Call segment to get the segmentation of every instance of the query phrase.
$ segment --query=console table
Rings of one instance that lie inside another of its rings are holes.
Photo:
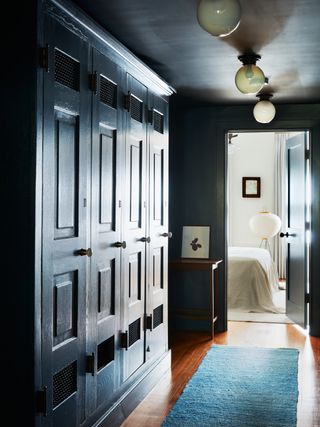
[[[181,258],[181,259],[169,261],[169,269],[186,270],[204,270],[209,272],[210,280],[207,282],[210,287],[210,307],[209,311],[210,327],[211,339],[214,335],[214,323],[217,318],[214,313],[214,287],[217,286],[217,269],[219,264],[223,260],[205,259],[193,259]]]

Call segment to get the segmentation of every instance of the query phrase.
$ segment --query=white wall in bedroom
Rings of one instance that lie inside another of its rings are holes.
[[[245,133],[234,132],[239,135],[232,139],[232,144],[238,148],[237,150],[228,156],[228,185],[229,189],[228,206],[229,231],[228,242],[229,246],[254,246],[258,247],[260,244],[260,239],[253,235],[249,227],[249,218],[264,208],[271,212],[274,212],[274,187],[275,151],[275,133],[271,132]],[[242,177],[261,177],[261,198],[242,198]]]

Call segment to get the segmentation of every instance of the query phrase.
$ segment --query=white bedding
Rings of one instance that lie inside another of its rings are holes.
[[[279,281],[276,266],[269,253],[266,249],[250,247],[228,247],[228,308],[233,309],[250,312],[270,312],[277,313],[284,312],[273,304],[273,293],[279,290],[278,285]]]

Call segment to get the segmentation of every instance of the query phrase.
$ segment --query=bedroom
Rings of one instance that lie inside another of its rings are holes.
[[[280,323],[296,323],[298,318],[290,316],[290,305],[287,301],[290,286],[286,286],[287,252],[288,237],[282,232],[287,230],[288,225],[287,180],[287,173],[286,144],[289,139],[296,137],[303,140],[305,134],[307,143],[307,133],[301,132],[232,132],[228,132],[228,272],[228,319],[236,321],[246,321]],[[306,158],[305,181],[305,204],[301,199],[302,207],[306,206],[306,221],[309,221],[310,207],[309,160]],[[299,285],[295,293],[308,293],[308,282],[305,290]],[[269,235],[269,239],[262,237],[269,233],[263,229],[267,226],[274,228]],[[307,239],[305,253],[307,267],[309,246]],[[250,183],[256,186],[246,192],[246,188]],[[260,221],[257,228],[253,225],[252,221]],[[276,224],[264,224],[264,222],[274,220]]]

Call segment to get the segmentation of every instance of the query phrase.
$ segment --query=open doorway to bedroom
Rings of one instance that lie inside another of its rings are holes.
[[[304,158],[304,172],[302,187],[298,188],[299,176],[288,181],[288,170],[290,166],[288,159],[288,142],[302,140],[306,151],[309,144],[308,132],[302,131],[288,132],[284,131],[270,132],[255,132],[231,131],[227,133],[228,151],[228,181],[227,204],[228,242],[228,319],[235,321],[267,322],[276,323],[304,323],[294,315],[290,300],[298,300],[308,292],[308,270],[309,256],[308,231],[304,224],[310,223],[310,174],[308,157]],[[288,210],[288,200],[303,187],[303,201],[303,237],[305,276],[299,285],[293,284],[289,295],[288,282],[289,271],[296,271],[288,266],[291,239],[294,239],[294,233],[289,234],[290,224],[290,215],[293,219],[295,207],[292,211]],[[263,230],[264,227],[271,227],[274,219],[274,230]]]

